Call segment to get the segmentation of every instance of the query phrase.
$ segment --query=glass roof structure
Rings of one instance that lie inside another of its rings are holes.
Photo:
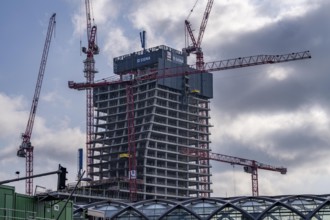
[[[167,200],[159,199],[147,200],[134,203],[127,203],[120,201],[109,200],[76,207],[75,214],[76,218],[84,213],[92,219],[103,220],[171,220],[216,220],[220,219],[231,220],[252,220],[256,219],[277,220],[303,220],[301,219],[323,220],[330,219],[330,195],[291,195],[289,196],[263,197],[264,196],[252,197],[213,198],[193,198],[181,200]]]

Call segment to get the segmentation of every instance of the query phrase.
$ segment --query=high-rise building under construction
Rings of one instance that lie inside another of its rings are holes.
[[[134,121],[137,191],[137,199],[198,197],[202,196],[209,197],[211,192],[210,170],[211,166],[208,159],[200,159],[196,157],[186,156],[182,151],[188,148],[210,150],[209,100],[213,97],[213,79],[211,73],[179,75],[174,77],[162,78],[153,78],[138,81],[132,85],[134,101]],[[88,165],[91,171],[90,175],[94,181],[90,184],[94,188],[103,191],[106,196],[125,199],[130,198],[129,170],[128,129],[128,115],[127,92],[125,83],[117,83],[94,88],[95,130],[92,151],[92,163]],[[159,74],[165,71],[177,71],[177,67],[181,67],[189,71],[193,70],[187,66],[187,56],[182,52],[166,46],[159,46],[114,58],[114,73],[122,77],[132,77],[129,72],[136,72],[135,78],[154,70]]]

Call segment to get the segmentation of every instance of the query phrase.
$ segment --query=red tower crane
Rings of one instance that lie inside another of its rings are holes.
[[[208,0],[208,2],[205,11],[204,10],[203,20],[202,20],[197,41],[196,40],[192,30],[190,22],[187,20],[185,20],[185,25],[190,37],[192,42],[192,46],[188,46],[186,49],[187,54],[194,53],[196,54],[196,68],[201,71],[204,66],[204,59],[201,44],[206,27],[208,20],[212,7],[214,0]]]
[[[56,23],[55,18],[56,14],[54,13],[49,20],[49,24],[45,43],[42,56],[37,82],[35,89],[34,97],[33,98],[28,121],[25,132],[21,135],[22,141],[17,152],[17,156],[26,158],[26,177],[31,177],[33,174],[33,147],[30,140],[31,138],[34,122],[35,117],[37,109],[42,83],[45,71],[46,64],[50,45],[52,34]],[[26,192],[28,195],[32,195],[33,189],[33,178],[27,178],[26,181]]]
[[[89,0],[85,0],[86,13],[87,29],[87,33],[88,47],[82,47],[82,52],[86,54],[86,58],[84,61],[84,75],[86,79],[86,83],[93,83],[95,74],[96,73],[94,55],[99,54],[99,49],[96,43],[96,37],[97,29],[96,25],[92,25],[91,21],[90,4]],[[87,164],[91,164],[91,145],[93,129],[94,114],[93,99],[93,93],[92,89],[87,88],[86,91],[86,153],[86,158]],[[87,165],[87,176],[90,176],[90,169]]]
[[[261,169],[271,171],[279,172],[282,174],[286,174],[287,172],[287,168],[276,166],[274,166],[258,162],[258,161],[247,159],[231,156],[226,155],[217,153],[199,150],[188,148],[186,148],[182,153],[189,156],[196,157],[199,159],[209,159],[217,161],[222,162],[228,163],[234,165],[240,165],[244,166],[244,171],[248,173],[251,173],[252,187],[252,195],[254,196],[258,196],[259,194],[258,179],[258,169]]]
[[[181,66],[159,70],[154,70],[144,73],[131,72],[131,73],[125,75],[121,75],[120,79],[112,79],[95,82],[76,83],[72,81],[68,81],[69,88],[81,90],[91,89],[97,87],[115,84],[126,84],[128,130],[128,137],[129,169],[130,197],[131,201],[136,201],[137,197],[136,151],[135,144],[134,108],[134,99],[133,86],[137,83],[146,80],[160,79],[165,78],[196,74],[202,74],[208,72],[220,71],[229,69],[233,69],[246,67],[267,64],[272,64],[307,59],[312,58],[309,51],[278,55],[262,55],[243,57],[206,63],[204,63],[201,70],[196,68],[199,64],[188,66]]]

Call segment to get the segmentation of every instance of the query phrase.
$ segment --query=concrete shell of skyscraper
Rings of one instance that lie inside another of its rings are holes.
[[[211,72],[202,74],[182,75],[175,77],[141,80],[133,85],[134,103],[134,128],[135,132],[137,188],[137,200],[162,198],[209,197],[211,192],[211,166],[208,159],[200,159],[183,154],[182,150],[186,148],[210,150],[209,100],[213,97],[213,80]],[[129,199],[129,184],[128,125],[126,83],[121,83],[94,88],[95,130],[92,152],[91,176],[94,180],[91,184],[93,190],[102,191],[106,196],[122,199]],[[138,73],[135,77],[143,76],[153,70],[157,70],[159,75],[166,69],[175,71],[177,67],[182,67],[189,71],[190,69],[187,64],[187,56],[182,52],[164,45],[114,58],[114,72],[124,78],[130,76],[125,73],[134,71]]]

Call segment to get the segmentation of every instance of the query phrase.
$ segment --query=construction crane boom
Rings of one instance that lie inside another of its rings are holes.
[[[189,156],[196,157],[199,159],[209,159],[234,165],[239,165],[244,166],[244,171],[248,173],[251,173],[252,187],[252,195],[255,196],[259,196],[258,177],[258,169],[261,169],[271,171],[279,172],[282,174],[286,174],[287,172],[287,168],[283,167],[275,166],[266,164],[253,160],[242,158],[211,152],[205,151],[199,149],[195,149],[187,148],[182,151],[182,153]]]
[[[202,50],[201,45],[204,34],[208,20],[212,7],[214,0],[208,0],[208,2],[206,8],[204,12],[203,19],[200,27],[198,36],[197,41],[193,33],[190,22],[187,20],[185,20],[185,25],[190,37],[192,41],[192,46],[187,46],[186,51],[188,55],[193,51],[196,55],[196,68],[199,70],[203,70],[204,64],[204,59]]]
[[[87,38],[89,41],[90,37],[91,31],[92,26],[90,10],[90,4],[89,0],[85,0],[86,15],[87,31]]]
[[[127,73],[135,77],[131,77],[131,81],[141,81],[146,80],[166,78],[187,75],[198,74],[202,74],[206,72],[211,72],[227,70],[260,65],[269,64],[273,64],[285,62],[296,61],[306,59],[310,59],[311,55],[309,51],[304,51],[302,52],[298,52],[286,54],[276,55],[259,55],[243,57],[236,58],[218,61],[210,62],[204,64],[203,71],[196,69],[196,65],[185,66],[181,66],[170,68],[163,69],[159,70],[151,70],[149,74],[139,76],[137,72],[133,72]],[[85,90],[91,88],[109,85],[114,84],[126,83],[130,81],[122,78],[116,79],[112,78],[108,80],[107,79],[93,83],[83,82],[85,83],[76,83],[70,80],[68,83],[69,88],[74,89],[81,90]]]
[[[187,30],[192,42],[192,46],[191,46],[187,48],[186,49],[187,52],[189,53],[193,52],[197,50],[197,42],[193,33],[192,26],[191,28],[191,23],[187,20],[185,20],[185,25],[187,29]]]
[[[49,50],[52,34],[56,23],[55,18],[56,14],[54,13],[49,20],[49,24],[45,43],[44,47],[40,66],[34,95],[27,124],[25,132],[21,135],[22,142],[17,152],[17,156],[26,158],[26,177],[33,176],[33,147],[30,141],[33,129],[34,121],[38,105],[39,98],[43,80]],[[32,195],[33,189],[33,178],[27,178],[26,181],[26,192],[28,195]]]
[[[208,21],[209,15],[211,11],[214,0],[209,0],[206,7],[203,17],[203,20],[202,20],[199,32],[199,34],[197,42],[197,46],[200,47],[201,45],[201,44],[206,27]]]

